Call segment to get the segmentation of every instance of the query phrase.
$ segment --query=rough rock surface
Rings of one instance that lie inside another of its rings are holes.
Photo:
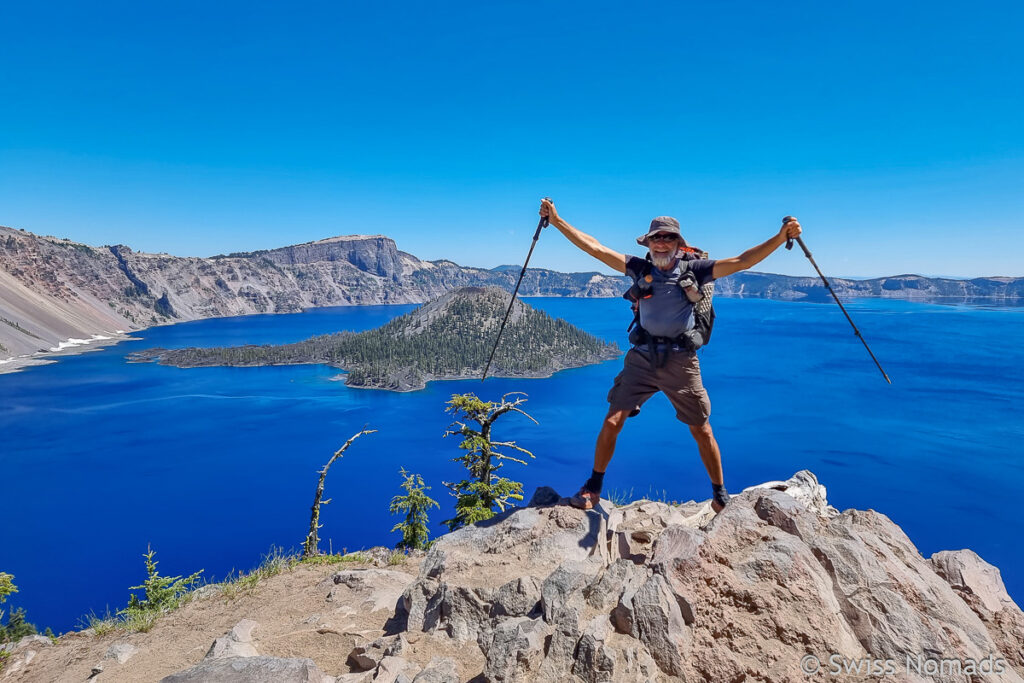
[[[998,568],[987,563],[970,549],[955,551],[944,551],[934,554],[930,559],[939,576],[946,580],[954,590],[978,616],[985,625],[993,640],[1019,669],[1024,669],[1024,615],[1007,593]]]
[[[0,680],[15,680],[24,675],[24,672],[43,649],[52,647],[53,643],[49,638],[38,635],[30,635],[22,638],[15,643],[8,643],[0,646],[0,654],[7,656],[7,661],[0,670]]]
[[[877,511],[835,511],[813,474],[804,470],[785,482],[770,482],[737,495],[723,513],[714,516],[707,503],[673,506],[644,500],[618,509],[607,502],[589,512],[551,503],[548,490],[536,498],[547,506],[520,509],[441,537],[430,550],[399,611],[408,632],[440,633],[467,645],[476,642],[486,658],[486,681],[632,681],[636,680],[803,681],[801,659],[812,654],[827,665],[830,654],[855,662],[872,658],[897,662],[905,680],[930,679],[907,668],[906,657],[925,660],[982,661],[991,654],[1006,661],[1000,680],[1022,681],[1020,611],[1007,595],[993,569],[974,557],[958,555],[925,560],[899,528]],[[947,669],[929,680],[964,680]],[[935,571],[936,565],[952,578],[949,583]]]
[[[108,648],[104,658],[114,660],[119,664],[124,664],[138,653],[138,648],[128,643],[116,643]]]
[[[311,659],[303,658],[282,658],[255,656],[251,657],[233,657],[209,659],[189,669],[163,678],[160,683],[334,683],[335,678],[320,671]]]
[[[219,659],[237,657],[255,657],[259,654],[253,641],[253,633],[258,627],[257,623],[249,619],[244,619],[237,624],[225,635],[216,639],[207,654],[205,659]]]
[[[332,585],[327,596],[328,602],[339,603],[339,613],[373,612],[384,609],[393,610],[412,578],[403,572],[373,568],[375,569],[349,570],[337,572],[331,578]]]
[[[708,502],[677,505],[640,501],[619,508],[606,501],[590,512],[573,509],[547,489],[534,497],[539,506],[519,508],[441,537],[408,573],[368,566],[320,575],[317,581],[287,584],[279,600],[315,605],[316,614],[292,612],[285,624],[268,623],[274,611],[259,617],[260,626],[235,618],[228,636],[185,648],[187,656],[174,669],[145,668],[150,659],[163,667],[176,640],[159,641],[160,620],[151,633],[130,636],[139,651],[123,666],[107,659],[99,680],[157,680],[176,670],[166,681],[342,681],[354,683],[487,681],[506,682],[756,681],[778,683],[805,681],[809,656],[820,668],[814,680],[827,679],[830,666],[853,672],[835,678],[854,681],[1024,681],[1024,614],[1007,594],[997,570],[970,551],[942,552],[926,560],[894,522],[874,511],[834,510],[814,475],[804,470],[788,480],[754,487],[735,496],[723,512],[714,516]],[[1,680],[61,680],[47,662],[90,663],[79,648],[94,636],[76,635],[53,647],[47,639],[26,639],[15,646]],[[253,646],[252,657],[226,651],[224,639]],[[183,613],[184,627],[196,629],[197,620]],[[252,633],[260,634],[260,656],[255,655]],[[262,599],[242,605],[250,611],[263,604]]]

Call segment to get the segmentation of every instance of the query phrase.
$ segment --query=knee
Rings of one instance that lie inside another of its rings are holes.
[[[605,418],[602,427],[602,432],[611,432],[613,435],[619,433],[623,427],[628,416],[628,411],[616,411],[608,413]]]
[[[689,428],[691,433],[695,440],[702,443],[708,443],[712,442],[714,438],[712,429],[710,423],[706,423],[702,425],[690,425]]]

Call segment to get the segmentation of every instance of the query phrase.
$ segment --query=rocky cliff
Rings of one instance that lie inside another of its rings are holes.
[[[448,260],[424,261],[398,250],[393,240],[381,235],[337,237],[270,250],[194,258],[136,252],[124,245],[101,247],[0,227],[0,364],[12,357],[44,351],[100,337],[106,338],[153,325],[221,316],[300,311],[312,307],[367,304],[423,303],[447,291],[463,286],[494,286],[512,291],[520,268],[504,266],[488,270],[460,266]],[[873,296],[927,300],[1013,302],[1024,300],[1024,278],[934,279],[911,275],[860,281],[835,278],[833,285],[840,297]],[[524,296],[619,297],[629,284],[625,277],[588,273],[562,273],[541,269],[529,269],[519,291]],[[749,272],[737,274],[717,282],[717,295],[827,301],[830,297],[819,280]]]
[[[440,537],[426,555],[411,555],[404,564],[389,567],[384,548],[377,565],[332,572],[302,567],[269,580],[241,599],[225,602],[216,589],[158,621],[149,634],[65,635],[55,644],[32,636],[18,644],[0,681],[82,681],[98,670],[98,681],[310,681],[394,682],[519,681],[752,681],[792,683],[808,680],[983,681],[1021,682],[1024,671],[1024,614],[1006,593],[998,571],[969,550],[945,551],[925,559],[898,526],[878,511],[834,510],[814,475],[804,470],[790,479],[746,489],[715,517],[708,502],[674,505],[643,500],[619,508],[606,501],[590,512],[573,509],[551,489],[539,489],[528,506]]]
[[[873,297],[942,302],[1024,305],[1024,277],[994,277],[969,279],[931,278],[908,274],[873,279],[857,280],[842,278],[828,278],[839,298]],[[716,293],[724,296],[820,302],[831,302],[832,298],[819,277],[796,277],[745,271],[716,282]]]
[[[398,250],[393,240],[382,236],[339,237],[266,251],[238,253],[208,258],[188,258],[135,252],[127,246],[97,247],[0,227],[0,359],[53,349],[70,338],[105,337],[158,324],[222,316],[300,311],[312,307],[371,304],[422,303],[461,286],[499,286],[511,292],[519,273],[468,268],[449,261],[426,262]],[[525,295],[566,296],[614,296],[623,290],[622,279],[593,273],[568,274],[531,269],[519,290]]]

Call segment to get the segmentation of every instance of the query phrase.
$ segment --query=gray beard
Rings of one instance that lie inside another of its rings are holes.
[[[649,251],[654,266],[660,269],[668,268],[672,265],[676,258],[675,252],[655,253],[657,252]]]

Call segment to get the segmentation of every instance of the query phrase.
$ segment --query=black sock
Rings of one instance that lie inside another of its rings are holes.
[[[723,505],[729,502],[729,495],[725,488],[724,484],[716,484],[712,483],[713,499]]]
[[[585,490],[592,493],[600,494],[602,490],[605,473],[594,470],[591,476],[584,485]]]

